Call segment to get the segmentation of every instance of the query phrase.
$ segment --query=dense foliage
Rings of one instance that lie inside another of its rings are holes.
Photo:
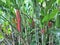
[[[60,0],[0,0],[0,44],[3,45],[60,45]]]

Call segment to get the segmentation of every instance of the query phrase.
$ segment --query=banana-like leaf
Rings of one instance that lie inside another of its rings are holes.
[[[50,20],[58,13],[58,9],[54,9],[50,14],[50,16],[49,20]]]
[[[52,0],[54,1],[50,0],[46,2],[46,7],[47,5],[46,10],[47,12],[52,6],[52,4],[54,4],[56,0]]]
[[[44,0],[38,0],[38,2],[42,3]]]
[[[58,9],[54,9],[50,14],[48,14],[43,18],[42,23],[47,22],[53,18],[58,12]]]
[[[5,3],[6,3],[6,0],[0,0]]]
[[[56,27],[59,28],[60,28],[60,15],[58,13],[56,20]]]
[[[60,4],[60,0],[57,0],[57,3]]]

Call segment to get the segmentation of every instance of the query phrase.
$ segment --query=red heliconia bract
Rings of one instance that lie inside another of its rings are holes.
[[[17,27],[18,32],[22,31],[21,30],[21,19],[20,12],[17,8],[16,11],[16,15]]]
[[[43,29],[42,28],[41,33],[44,33],[46,31]]]
[[[52,22],[48,22],[48,26],[49,28],[52,27]]]

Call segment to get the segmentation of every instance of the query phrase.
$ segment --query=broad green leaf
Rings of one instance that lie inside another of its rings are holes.
[[[5,3],[6,3],[6,0],[0,0]]]
[[[50,16],[48,15],[47,15],[43,18],[42,23],[43,23],[48,21]]]
[[[57,0],[57,3],[60,4],[60,0]]]
[[[47,15],[43,18],[42,23],[46,22],[50,20],[58,13],[58,9],[54,9],[51,13]]]
[[[38,2],[42,3],[44,0],[38,0]]]
[[[41,9],[41,13],[40,11],[41,15],[45,16],[45,13],[43,7]]]
[[[50,14],[50,16],[49,20],[50,20],[58,13],[58,9],[54,9]]]
[[[47,5],[46,10],[47,11],[52,7],[52,3],[53,5],[56,1],[57,0],[52,0],[54,1],[50,0],[46,2],[46,7]]]
[[[56,22],[56,27],[59,28],[60,28],[60,15],[57,15]]]
[[[10,7],[11,3],[11,1],[9,0],[10,1],[6,0],[6,6]]]

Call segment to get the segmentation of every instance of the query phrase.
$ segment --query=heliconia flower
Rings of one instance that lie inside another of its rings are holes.
[[[44,33],[46,31],[43,29],[42,28],[41,33]]]
[[[51,27],[52,26],[52,22],[48,22],[48,27]]]
[[[20,33],[21,29],[21,19],[20,12],[17,8],[15,12],[16,13],[16,17],[17,25],[17,29]]]

